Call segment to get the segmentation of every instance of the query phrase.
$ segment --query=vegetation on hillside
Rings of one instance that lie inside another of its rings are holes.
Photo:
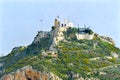
[[[52,72],[64,80],[69,80],[74,79],[76,78],[72,75],[76,75],[79,74],[79,77],[88,78],[92,78],[90,77],[97,78],[103,80],[116,80],[120,78],[120,57],[119,57],[118,59],[115,58],[111,55],[113,51],[114,52],[118,54],[120,56],[120,52],[120,49],[116,48],[115,46],[110,44],[106,42],[101,41],[98,37],[96,37],[92,40],[77,40],[74,36],[77,31],[76,27],[71,29],[67,29],[69,30],[65,33],[64,31],[65,39],[65,40],[59,42],[59,46],[58,44],[56,47],[58,51],[58,56],[59,57],[55,58],[48,56],[44,57],[41,53],[41,50],[48,50],[48,49],[52,42],[50,38],[42,38],[40,41],[33,44],[33,43],[27,47],[18,47],[12,50],[10,54],[2,58],[0,58],[0,63],[4,63],[4,64],[1,68],[0,66],[0,70],[3,70],[3,74],[7,74],[14,71],[27,65],[31,65],[34,69],[42,71]],[[0,74],[0,77],[4,75],[2,74]],[[101,74],[101,72],[105,73],[106,74]],[[111,58],[106,58],[108,57],[113,57]]]

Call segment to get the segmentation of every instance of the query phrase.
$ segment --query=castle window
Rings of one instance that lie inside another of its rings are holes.
[[[63,28],[63,23],[62,26]]]
[[[66,24],[65,25],[66,27]]]

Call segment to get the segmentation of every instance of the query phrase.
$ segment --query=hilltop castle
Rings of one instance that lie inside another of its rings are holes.
[[[114,40],[113,42],[112,38],[107,37],[103,36],[99,36],[99,35],[93,32],[89,27],[85,27],[85,26],[81,28],[75,28],[73,24],[73,23],[66,19],[65,20],[60,22],[58,18],[55,18],[54,23],[53,27],[52,25],[52,30],[47,32],[45,31],[38,31],[38,33],[36,37],[34,39],[33,43],[36,43],[42,39],[40,38],[44,38],[48,37],[50,38],[52,43],[51,44],[49,48],[49,51],[45,52],[44,51],[44,55],[48,55],[48,53],[51,53],[51,55],[56,57],[55,53],[57,53],[56,46],[57,45],[59,44],[59,41],[64,40],[65,40],[65,37],[64,32],[66,32],[70,29],[74,29],[73,28],[77,29],[77,32],[74,33],[74,37],[75,36],[77,40],[85,39],[90,40],[92,39],[97,35],[97,37],[98,37],[102,40],[111,44],[114,45]],[[66,37],[71,37],[69,36],[68,36]]]
[[[60,22],[58,18],[55,18],[54,23],[53,27],[52,25],[52,29],[49,33],[49,31],[38,31],[38,33],[33,42],[34,43],[38,41],[40,41],[41,38],[47,37],[51,37],[53,41],[52,43],[53,45],[57,45],[59,42],[60,41],[64,39],[65,37],[63,33],[64,32],[65,32],[70,28],[75,28],[73,24],[73,23],[66,19],[65,20]],[[97,33],[94,33],[89,27],[85,27],[85,26],[81,28],[77,28],[78,30],[76,34],[75,35],[78,40],[82,39],[86,39],[89,40],[93,39],[96,34]],[[113,42],[112,38],[107,37],[103,36],[99,36],[99,35],[97,36],[101,38],[99,39],[103,39],[101,40],[111,43],[109,44],[114,44],[114,40]]]
[[[67,30],[69,28],[73,28],[74,27],[72,22],[71,22],[66,19],[62,22],[61,22],[56,18],[54,22],[54,26],[51,28],[53,29],[52,32],[53,40],[53,44],[57,45],[59,41],[64,39],[64,37],[63,32]],[[94,35],[94,33],[89,32],[91,31],[90,28],[83,27],[85,28],[78,28],[78,33],[75,34],[75,35],[78,40],[82,39],[86,39],[90,40],[93,39]]]

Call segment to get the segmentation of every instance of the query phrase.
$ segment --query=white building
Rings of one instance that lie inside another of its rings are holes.
[[[86,39],[89,40],[93,39],[94,35],[94,34],[91,30],[91,29],[85,27],[83,28],[78,28],[78,33],[76,33],[76,36],[78,40],[82,39]]]
[[[66,19],[64,21],[60,23],[60,27],[73,27],[73,23]]]

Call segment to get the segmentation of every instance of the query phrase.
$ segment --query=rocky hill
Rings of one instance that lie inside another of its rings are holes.
[[[13,48],[13,50],[6,56],[0,58],[0,80],[89,80],[119,80],[120,78],[120,49],[114,46],[114,42],[112,38],[106,37],[101,36],[95,33],[90,29],[89,28],[85,28],[65,27],[60,27],[59,25],[59,21],[55,20],[56,21],[54,26],[53,26],[51,31],[46,32],[42,31],[39,31],[38,33],[31,44],[27,46],[22,46]]]

